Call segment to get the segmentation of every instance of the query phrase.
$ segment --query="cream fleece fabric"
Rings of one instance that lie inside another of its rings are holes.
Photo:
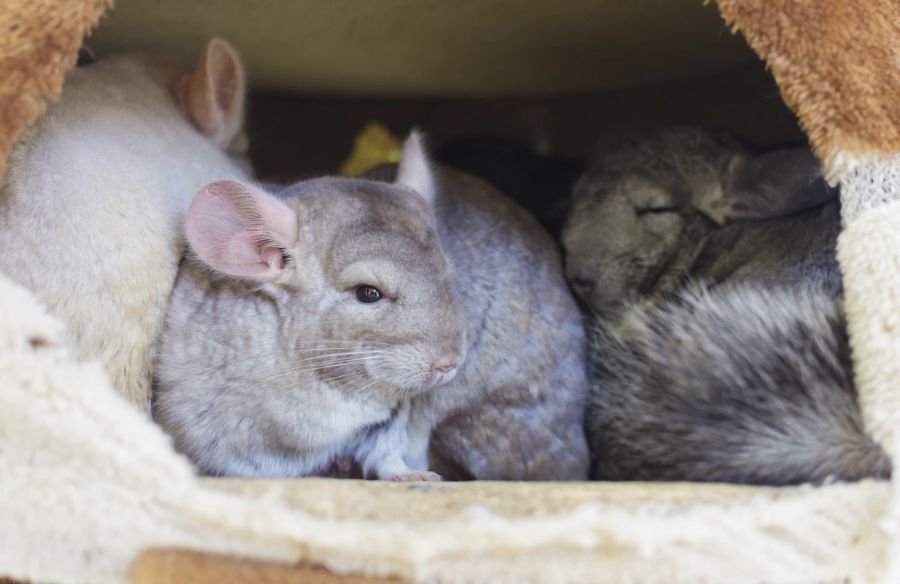
[[[318,480],[261,482],[195,479],[186,461],[172,451],[165,434],[115,393],[98,363],[75,363],[62,343],[62,329],[27,292],[0,277],[0,504],[0,575],[43,582],[119,582],[141,550],[151,547],[182,547],[291,562],[303,559],[340,571],[395,575],[414,581],[468,582],[593,581],[599,574],[613,581],[670,582],[810,582],[850,577],[864,581],[880,569],[885,538],[878,523],[890,505],[891,485],[874,482],[816,488],[780,489],[688,485],[518,484],[472,483],[429,486]]]
[[[892,456],[895,469],[900,467],[900,357],[900,153],[892,157],[869,162],[847,164],[852,170],[842,177],[842,212],[846,226],[839,239],[838,255],[843,274],[845,293],[845,302],[855,370],[855,379],[867,428]],[[888,563],[882,579],[884,583],[900,581],[900,486],[893,480],[894,496],[883,523],[884,530],[892,542],[888,550]]]

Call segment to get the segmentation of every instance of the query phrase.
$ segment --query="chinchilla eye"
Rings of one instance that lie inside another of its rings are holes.
[[[374,287],[369,285],[361,285],[356,288],[356,297],[360,302],[367,303],[372,303],[377,302],[383,298],[381,291]]]

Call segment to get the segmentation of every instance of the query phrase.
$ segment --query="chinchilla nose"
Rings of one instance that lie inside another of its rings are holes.
[[[457,368],[458,366],[458,359],[447,355],[443,355],[431,363],[431,373],[447,373]]]

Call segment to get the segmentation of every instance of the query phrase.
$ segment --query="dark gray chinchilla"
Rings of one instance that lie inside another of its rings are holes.
[[[594,320],[590,356],[592,368],[588,422],[593,477],[602,479],[722,481],[773,484],[889,476],[891,464],[880,448],[865,434],[853,384],[845,321],[841,309],[841,282],[834,251],[841,220],[836,192],[826,186],[815,158],[805,147],[754,154],[730,138],[693,128],[674,128],[655,135],[611,141],[600,147],[588,171],[578,182],[563,234],[567,273],[578,296]]]

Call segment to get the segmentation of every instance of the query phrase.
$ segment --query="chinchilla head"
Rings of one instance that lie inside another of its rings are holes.
[[[823,181],[817,161],[808,148],[789,148],[754,154],[728,136],[690,127],[675,127],[647,136],[603,142],[596,152],[590,169],[577,183],[562,236],[569,280],[584,304],[600,314],[629,302],[635,296],[653,292],[664,274],[683,268],[677,260],[689,258],[708,234],[730,223],[777,219],[827,203],[836,195]]]
[[[253,325],[270,327],[285,352],[276,370],[308,373],[327,383],[342,385],[354,392],[385,392],[399,397],[430,389],[452,379],[463,360],[463,334],[450,265],[437,236],[433,206],[437,188],[418,133],[413,133],[406,143],[395,183],[362,179],[330,177],[300,182],[282,190],[277,198],[255,186],[234,181],[213,182],[196,195],[186,217],[186,234],[193,250],[192,259],[212,282],[238,279],[264,303],[276,303],[277,310],[259,314],[277,314],[277,321]]]
[[[688,224],[694,220],[687,211],[681,210],[672,191],[650,178],[634,174],[611,177],[587,174],[576,184],[572,207],[562,233],[562,241],[565,249],[567,276],[574,290],[584,304],[594,311],[602,313],[630,300],[634,294],[651,289],[665,267],[678,250]]]

